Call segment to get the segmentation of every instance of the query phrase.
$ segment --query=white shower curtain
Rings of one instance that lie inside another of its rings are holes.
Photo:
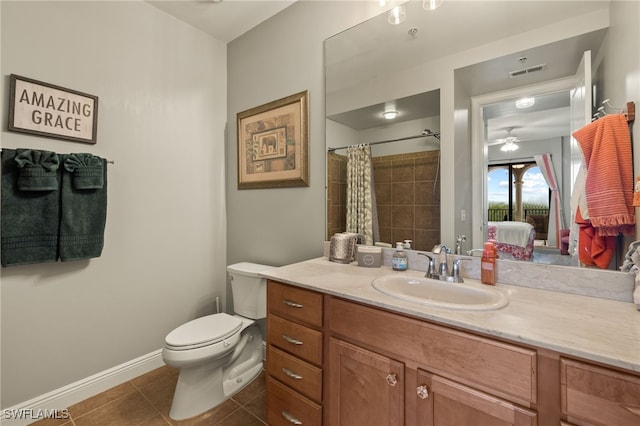
[[[347,222],[346,231],[361,234],[364,238],[364,243],[368,245],[373,245],[375,241],[378,241],[378,225],[372,162],[371,157],[371,147],[368,145],[356,145],[348,148],[347,153]]]
[[[549,209],[549,216],[548,235],[555,235],[555,246],[559,248],[560,242],[559,231],[564,228],[564,216],[559,186],[551,158],[551,154],[543,154],[541,155],[534,155],[534,158],[547,184],[552,192]]]

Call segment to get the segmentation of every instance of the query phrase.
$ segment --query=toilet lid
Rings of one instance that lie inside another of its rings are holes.
[[[242,326],[242,321],[236,317],[223,313],[219,313],[195,319],[184,324],[178,327],[168,334],[165,339],[167,346],[176,349],[190,349],[210,345],[232,336],[238,332]]]

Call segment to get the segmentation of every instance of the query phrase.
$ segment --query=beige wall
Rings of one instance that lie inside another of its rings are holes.
[[[1,269],[1,391],[3,408],[15,405],[161,348],[166,334],[182,322],[213,311],[215,295],[225,296],[224,136],[226,116],[226,46],[144,2],[0,2],[2,22],[2,146],[6,148],[27,147],[61,152],[89,152],[116,161],[108,170],[108,212],[103,256],[86,261],[11,267]],[[8,75],[13,73],[99,96],[98,141],[95,146],[7,132]]]

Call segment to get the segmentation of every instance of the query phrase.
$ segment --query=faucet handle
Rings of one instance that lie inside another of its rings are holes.
[[[428,264],[428,268],[424,276],[428,278],[432,278],[436,275],[435,270],[435,257],[427,253],[419,252],[417,252],[418,255],[422,255],[428,258],[429,259]]]
[[[452,273],[451,275],[453,279],[453,282],[459,283],[463,283],[464,282],[462,277],[460,274],[460,265],[461,261],[466,260],[470,260],[472,259],[460,258],[459,257],[453,260]]]

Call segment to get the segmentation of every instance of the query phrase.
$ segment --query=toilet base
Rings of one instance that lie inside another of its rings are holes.
[[[259,331],[252,325],[242,337],[234,352],[218,362],[207,362],[196,367],[181,368],[169,415],[172,420],[182,420],[199,415],[219,405],[245,387],[259,375],[263,368],[261,344]]]
[[[224,381],[223,385],[224,393],[228,398],[234,395],[255,379],[261,372],[263,368],[262,362],[237,377],[233,379],[228,379]]]

